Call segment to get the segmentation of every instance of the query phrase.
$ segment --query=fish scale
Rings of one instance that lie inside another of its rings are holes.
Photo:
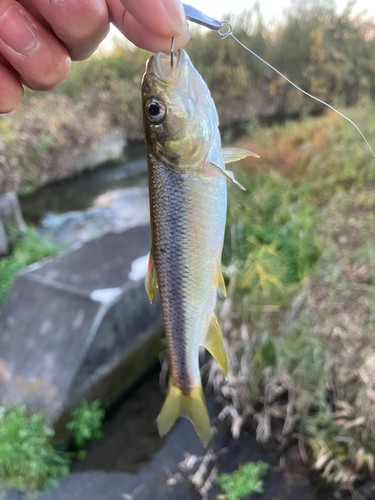
[[[216,213],[220,213],[220,207],[213,208],[220,201],[222,223],[225,223],[226,204],[225,199],[225,180],[218,175],[217,181],[221,186],[223,196],[211,200],[205,196],[197,199],[196,181],[193,176],[182,176],[154,160],[149,171],[150,204],[152,227],[153,251],[167,339],[170,349],[172,376],[177,386],[186,394],[200,379],[198,361],[199,345],[205,338],[207,326],[207,314],[213,311],[206,310],[214,289],[215,259],[206,257],[221,252],[222,240],[218,244],[214,241],[210,241],[209,226],[207,204],[210,204]],[[204,191],[204,182],[198,187]],[[194,362],[188,363],[190,357]]]

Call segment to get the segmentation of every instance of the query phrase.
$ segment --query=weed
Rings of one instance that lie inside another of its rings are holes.
[[[308,275],[320,256],[320,241],[314,229],[315,221],[313,215],[314,207],[305,196],[299,197],[291,181],[276,174],[266,177],[256,173],[251,176],[239,176],[247,189],[247,194],[234,197],[230,195],[226,243],[224,253],[224,263],[235,263],[236,270],[235,287],[243,305],[244,320],[250,314],[252,305],[265,304],[282,304],[295,292],[296,286]]]
[[[53,136],[46,134],[41,137],[40,136],[39,142],[37,146],[32,152],[29,157],[29,162],[32,164],[37,164],[37,163],[42,155],[49,152],[55,145],[56,144],[56,140]]]
[[[44,422],[43,416],[39,414],[29,415],[25,406],[13,405],[5,408],[0,406],[0,487],[14,487],[20,490],[35,490],[56,486],[58,478],[68,474],[70,461],[66,454],[61,453],[52,448],[48,441],[54,433]]]
[[[0,259],[0,306],[1,306],[18,272],[24,268],[47,257],[55,255],[58,250],[56,246],[46,239],[41,239],[34,229],[30,228],[23,232],[16,233],[14,238],[15,242],[13,250],[10,256]]]
[[[302,441],[309,443],[313,454],[312,466],[321,471],[329,481],[350,487],[355,479],[375,470],[375,405],[373,396],[375,347],[374,294],[375,236],[374,225],[375,175],[374,161],[354,129],[332,113],[322,116],[256,131],[248,142],[243,139],[239,145],[260,153],[262,158],[256,163],[242,163],[242,171],[235,173],[248,192],[234,195],[231,187],[224,259],[230,279],[228,289],[233,307],[227,321],[230,354],[236,382],[225,395],[232,391],[237,395],[231,404],[239,411],[238,397],[244,408],[258,408],[255,417],[258,440],[266,441],[272,434],[283,443],[296,431]],[[375,125],[374,104],[367,102],[365,106],[350,110],[349,114],[369,138]],[[285,426],[279,435],[271,427],[272,415],[285,417]]]
[[[269,464],[261,461],[256,462],[250,462],[240,465],[237,470],[230,474],[222,474],[214,479],[214,483],[217,483],[225,493],[228,500],[240,500],[253,493],[263,493],[263,481],[262,479],[266,474],[269,468]]]
[[[71,420],[67,425],[67,429],[72,432],[76,446],[79,448],[83,447],[87,441],[99,438],[102,435],[101,430],[102,424],[105,416],[105,412],[101,405],[101,401],[97,400],[90,403],[86,400],[83,400],[78,408],[73,410],[71,416]]]
[[[19,197],[26,197],[34,193],[36,189],[30,186],[25,186],[19,193]]]

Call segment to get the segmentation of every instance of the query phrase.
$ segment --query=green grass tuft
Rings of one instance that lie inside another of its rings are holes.
[[[83,447],[87,441],[97,439],[102,436],[101,429],[105,415],[105,412],[99,400],[94,401],[90,403],[86,400],[83,400],[78,408],[73,410],[71,416],[71,420],[67,425],[67,429],[73,433],[75,444],[78,448]]]
[[[306,197],[300,196],[290,180],[276,174],[267,177],[258,173],[246,177],[239,173],[238,177],[248,190],[233,197],[233,188],[230,193],[229,208],[224,255],[224,264],[234,264],[236,269],[235,287],[239,295],[244,299],[242,313],[244,318],[249,317],[252,307],[262,304],[282,305],[288,300],[302,280],[310,273],[320,256],[321,247],[318,235],[314,231],[315,220],[313,216],[314,206]]]
[[[36,490],[56,486],[58,478],[69,473],[70,460],[67,455],[56,451],[49,443],[49,439],[53,436],[53,431],[45,424],[42,414],[29,415],[25,406],[14,405],[6,408],[0,406],[0,484],[1,488],[14,487],[23,491]]]
[[[269,468],[269,464],[261,461],[256,462],[250,462],[240,465],[237,470],[230,474],[222,474],[215,478],[213,482],[219,485],[224,492],[229,500],[240,500],[248,496],[253,493],[262,493],[264,492],[262,479],[266,474]]]
[[[13,250],[10,256],[0,259],[0,306],[1,306],[8,292],[11,287],[16,276],[22,269],[45,258],[55,255],[59,249],[55,245],[46,239],[40,238],[34,229],[28,229],[15,235],[15,242]]]

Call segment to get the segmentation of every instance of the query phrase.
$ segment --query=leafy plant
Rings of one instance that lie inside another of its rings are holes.
[[[309,274],[320,256],[320,242],[314,227],[316,222],[313,216],[314,206],[307,197],[299,194],[291,181],[277,174],[272,174],[267,177],[257,172],[248,177],[239,172],[238,176],[247,189],[247,193],[233,197],[230,191],[224,260],[226,264],[234,264],[236,268],[234,284],[244,319],[249,318],[253,307],[261,304],[280,305],[285,303],[296,290],[305,276]]]
[[[78,448],[83,447],[87,441],[96,439],[102,436],[101,428],[105,416],[105,412],[101,405],[101,401],[97,400],[90,403],[86,400],[83,400],[78,408],[73,410],[71,416],[71,420],[67,425],[67,429],[73,433],[75,444]]]
[[[41,238],[32,227],[23,232],[15,233],[14,238],[15,242],[13,250],[10,256],[0,259],[0,306],[1,306],[18,272],[24,268],[47,257],[53,256],[57,253],[58,249],[55,245],[46,239]]]
[[[24,405],[13,405],[8,407],[0,407],[0,487],[14,487],[20,490],[34,490],[56,486],[58,478],[69,473],[70,460],[67,455],[57,451],[50,445],[49,440],[55,433],[44,423],[43,414],[29,415]]]
[[[214,479],[214,483],[217,483],[225,493],[228,499],[229,500],[240,500],[253,493],[264,493],[263,485],[264,483],[262,479],[266,474],[270,465],[262,461],[257,462],[250,462],[240,465],[237,470],[230,474],[222,474]]]

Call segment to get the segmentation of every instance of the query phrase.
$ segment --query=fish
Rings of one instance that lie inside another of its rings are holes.
[[[228,369],[228,359],[221,330],[215,312],[218,284],[226,296],[225,283],[221,269],[221,263],[227,208],[226,179],[244,189],[235,179],[232,172],[225,170],[225,164],[256,154],[239,148],[221,148],[218,113],[207,86],[183,49],[175,54],[172,68],[170,55],[158,53],[148,59],[142,82],[143,119],[147,157],[152,244],[148,263],[145,286],[150,302],[154,301],[155,293],[159,291],[170,362],[169,390],[157,421],[159,433],[162,437],[170,430],[179,416],[187,417],[192,423],[203,444],[207,446],[210,436],[210,423],[203,392],[199,366],[199,347],[204,346],[217,361],[226,376]]]

